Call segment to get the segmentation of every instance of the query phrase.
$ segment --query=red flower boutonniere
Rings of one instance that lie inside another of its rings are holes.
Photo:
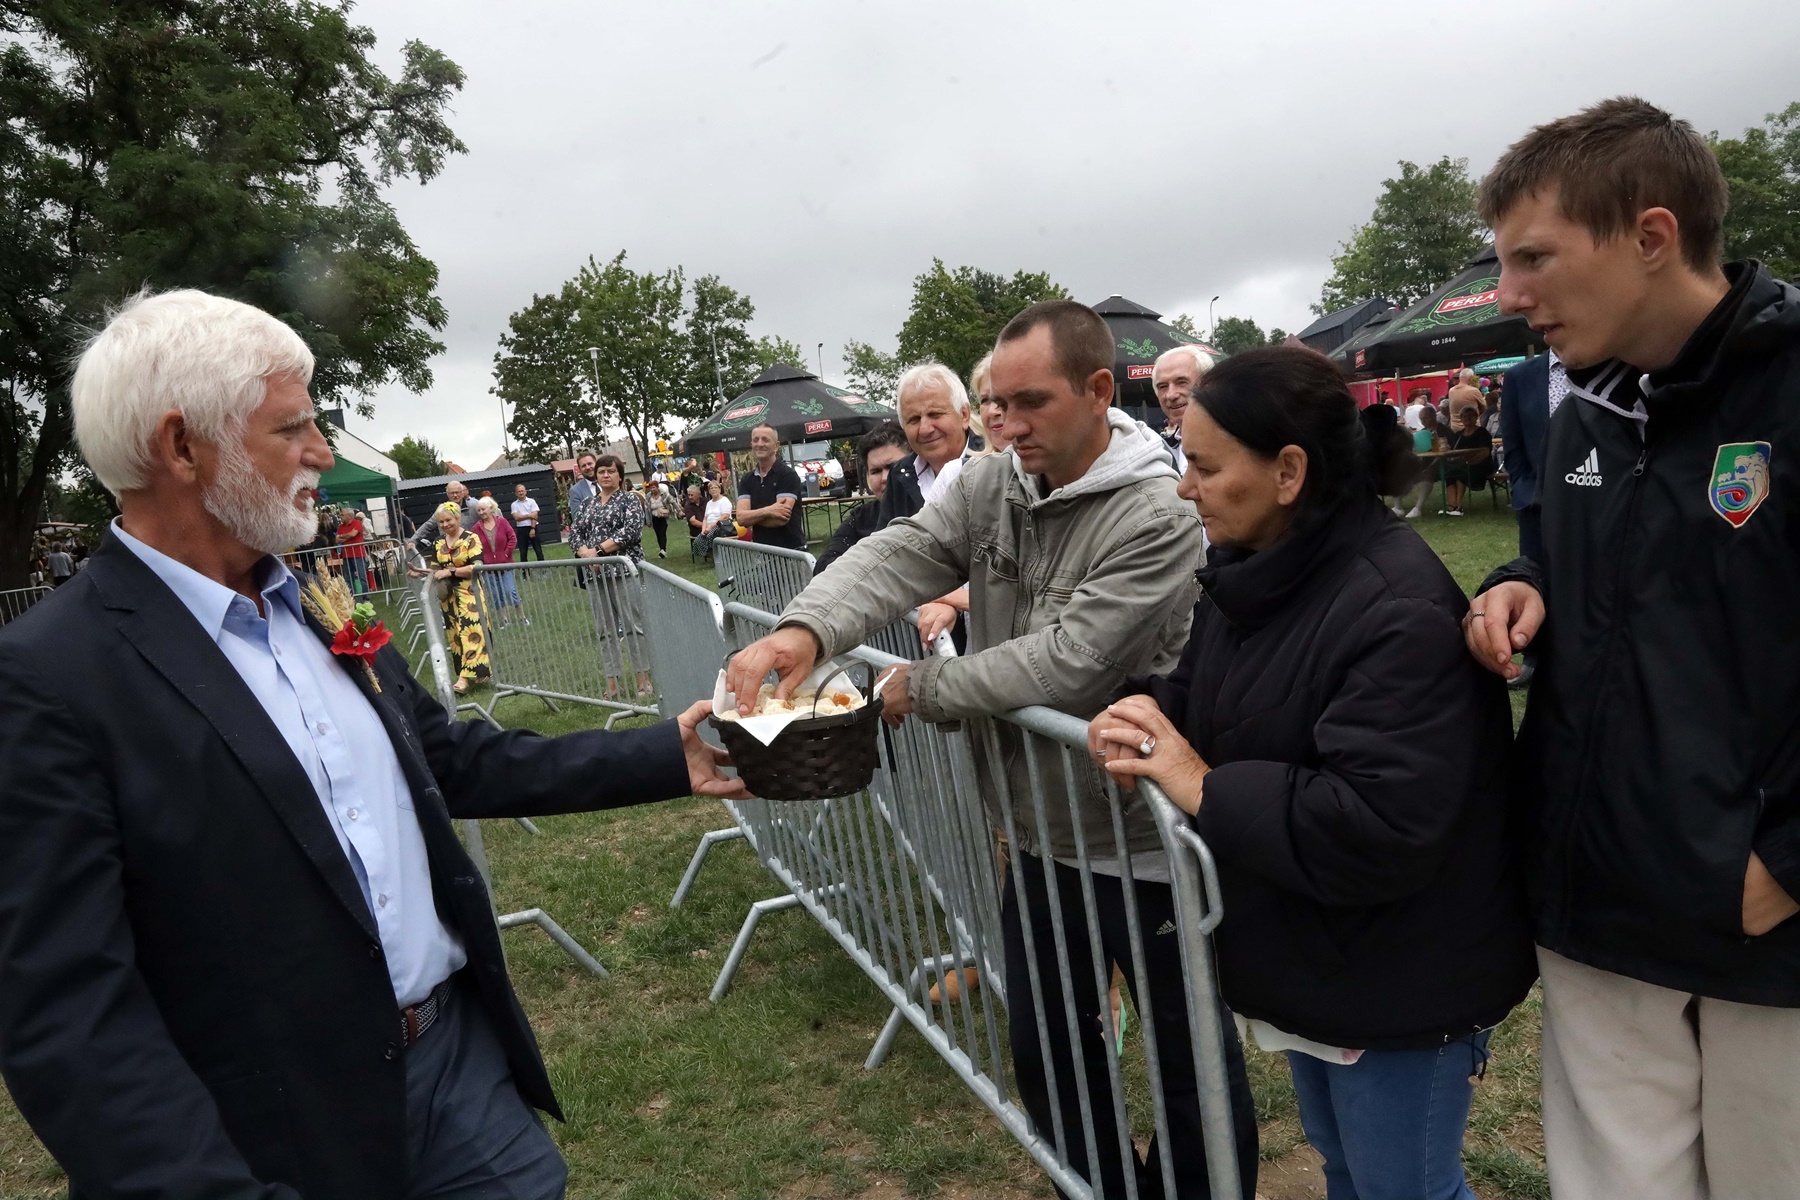
[[[391,633],[379,619],[375,607],[368,603],[352,603],[347,588],[340,579],[333,578],[323,584],[314,581],[302,592],[302,603],[325,628],[337,627],[331,646],[332,654],[358,659],[374,691],[381,692],[379,681],[373,666],[377,654],[391,639]]]

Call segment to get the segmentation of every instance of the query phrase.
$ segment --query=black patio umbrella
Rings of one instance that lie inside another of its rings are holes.
[[[1490,245],[1468,263],[1460,273],[1385,325],[1380,334],[1362,345],[1363,370],[1383,373],[1446,366],[1501,355],[1521,354],[1544,349],[1544,342],[1521,317],[1502,315],[1499,309],[1499,266],[1496,253]]]
[[[1366,348],[1368,344],[1384,333],[1395,318],[1402,315],[1402,310],[1390,309],[1373,317],[1345,343],[1329,353],[1330,358],[1353,377],[1370,374]]]
[[[1155,428],[1161,428],[1163,417],[1155,397],[1151,378],[1154,361],[1162,353],[1179,345],[1193,345],[1216,360],[1223,357],[1217,350],[1159,319],[1160,313],[1115,294],[1092,307],[1110,326],[1116,344],[1115,379],[1115,404]]]
[[[896,420],[893,408],[823,383],[807,371],[785,364],[778,364],[766,371],[742,394],[687,431],[677,449],[682,455],[748,449],[751,428],[763,423],[773,426],[783,444],[856,437],[885,421]]]

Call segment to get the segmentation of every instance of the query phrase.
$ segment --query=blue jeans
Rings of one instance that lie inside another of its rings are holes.
[[[490,608],[498,609],[508,606],[519,607],[521,603],[513,571],[509,571],[484,573],[481,578]]]
[[[1436,1048],[1399,1051],[1368,1051],[1353,1065],[1331,1064],[1295,1051],[1287,1053],[1307,1141],[1323,1156],[1328,1200],[1475,1200],[1464,1175],[1461,1152],[1472,1095],[1472,1080],[1486,1069],[1490,1030]]]

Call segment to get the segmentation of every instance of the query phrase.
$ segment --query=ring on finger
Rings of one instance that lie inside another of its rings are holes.
[[[1155,736],[1146,736],[1138,748],[1141,754],[1147,757],[1153,754],[1157,744]]]

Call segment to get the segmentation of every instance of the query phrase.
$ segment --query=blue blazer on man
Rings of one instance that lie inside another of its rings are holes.
[[[1538,474],[1544,457],[1549,416],[1548,399],[1550,355],[1543,352],[1509,370],[1504,377],[1500,418],[1504,468],[1507,473],[1512,506],[1518,511],[1538,506]]]

